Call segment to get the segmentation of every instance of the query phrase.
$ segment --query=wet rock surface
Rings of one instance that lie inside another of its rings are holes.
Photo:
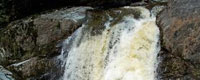
[[[183,80],[199,80],[200,78],[200,44],[199,42],[200,38],[199,34],[200,30],[200,14],[199,16],[200,10],[200,1],[198,0],[170,0],[168,4],[168,7],[163,11],[161,13],[158,17],[157,23],[160,28],[162,35],[161,37],[163,50],[160,53],[161,58],[161,62],[158,69],[160,76],[159,78],[165,80],[171,79],[172,80],[178,79]]]
[[[13,74],[2,66],[0,64],[0,80],[14,80],[13,76],[12,78]]]
[[[9,69],[11,71],[15,73],[15,78],[18,80],[28,79],[31,78],[36,79],[51,78],[47,80],[54,80],[55,76],[57,78],[56,74],[60,76],[62,67],[60,69],[61,64],[59,60],[55,60],[55,57],[60,54],[60,49],[61,45],[58,44],[60,43],[69,36],[84,22],[86,10],[91,9],[93,9],[89,7],[76,7],[72,8],[64,8],[60,10],[57,10],[53,12],[44,14],[37,16],[33,16],[26,19],[23,19],[15,21],[9,24],[7,27],[0,30],[0,59],[0,65],[2,65]],[[55,75],[53,76],[48,76],[50,75]]]

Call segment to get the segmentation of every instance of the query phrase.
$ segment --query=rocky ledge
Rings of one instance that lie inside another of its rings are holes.
[[[21,1],[15,0],[0,0],[0,28],[11,21],[21,18],[23,18],[30,15],[37,14],[43,11],[53,9],[61,8],[66,6],[70,7],[75,6],[87,6],[104,7],[117,7],[130,4],[132,2],[141,1],[143,0],[19,0]]]

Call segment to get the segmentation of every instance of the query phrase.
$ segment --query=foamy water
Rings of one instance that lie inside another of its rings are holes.
[[[155,17],[150,17],[150,13],[147,9],[140,7],[124,7],[130,9],[139,9],[143,18],[139,19],[135,19],[133,15],[128,15],[124,16],[122,21],[116,24],[111,26],[109,20],[105,24],[105,28],[101,34],[96,35],[92,35],[91,30],[87,30],[89,26],[85,24],[80,28],[68,39],[63,43],[64,46],[62,50],[62,56],[66,55],[62,59],[66,62],[65,67],[65,72],[63,76],[63,80],[156,80],[156,76],[155,69],[156,71],[157,62],[156,58],[158,53],[160,49],[159,44],[159,30],[155,23]],[[112,21],[112,18],[108,19]]]

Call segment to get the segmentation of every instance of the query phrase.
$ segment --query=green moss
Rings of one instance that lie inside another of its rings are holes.
[[[142,18],[141,15],[141,13],[139,9],[130,9],[120,8],[122,9],[116,10],[118,9],[112,10],[108,13],[111,14],[111,15],[115,20],[111,23],[111,27],[112,26],[122,21],[125,16],[127,16],[131,15],[136,19]],[[116,13],[116,11],[121,11],[121,13]]]
[[[91,34],[94,35],[101,34],[101,33],[105,28],[104,24],[105,24],[107,20],[108,22],[108,15],[106,15],[106,12],[102,10],[95,10],[88,12],[90,13],[90,17],[88,17],[88,21],[87,25],[89,29],[87,29],[92,31]]]
[[[93,10],[95,11],[91,11],[91,15],[90,16],[92,17],[89,18],[88,25],[90,27],[97,27],[103,24],[107,19],[107,18],[104,11],[98,10]]]
[[[109,21],[109,18],[112,17],[113,19],[113,20],[109,22],[111,22],[110,26],[112,26],[116,24],[121,22],[125,16],[129,16],[130,15],[134,17],[136,19],[142,18],[141,13],[141,11],[140,10],[136,8],[137,9],[119,8],[121,9],[117,8],[113,8],[115,9],[101,10],[91,10],[87,12],[88,14],[88,21],[87,26],[88,26],[87,28],[89,29],[86,29],[86,32],[90,32],[91,30],[92,35],[94,35],[101,34],[102,32],[105,28],[105,23]]]

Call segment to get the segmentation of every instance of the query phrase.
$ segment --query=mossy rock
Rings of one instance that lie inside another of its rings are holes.
[[[110,22],[110,26],[113,26],[117,24],[118,23],[122,22],[124,17],[129,16],[131,16],[135,18],[136,19],[140,19],[144,17],[140,15],[142,14],[141,13],[140,9],[136,8],[135,9],[125,8],[111,8],[113,9],[108,9],[104,10],[100,9],[88,10],[87,13],[87,20],[88,18],[86,25],[87,26],[89,27],[86,27],[91,29],[85,29],[85,32],[91,32],[91,35],[96,35],[101,34],[101,33],[105,28],[106,26],[104,25],[108,22]],[[108,19],[112,18],[112,20],[110,20]]]

